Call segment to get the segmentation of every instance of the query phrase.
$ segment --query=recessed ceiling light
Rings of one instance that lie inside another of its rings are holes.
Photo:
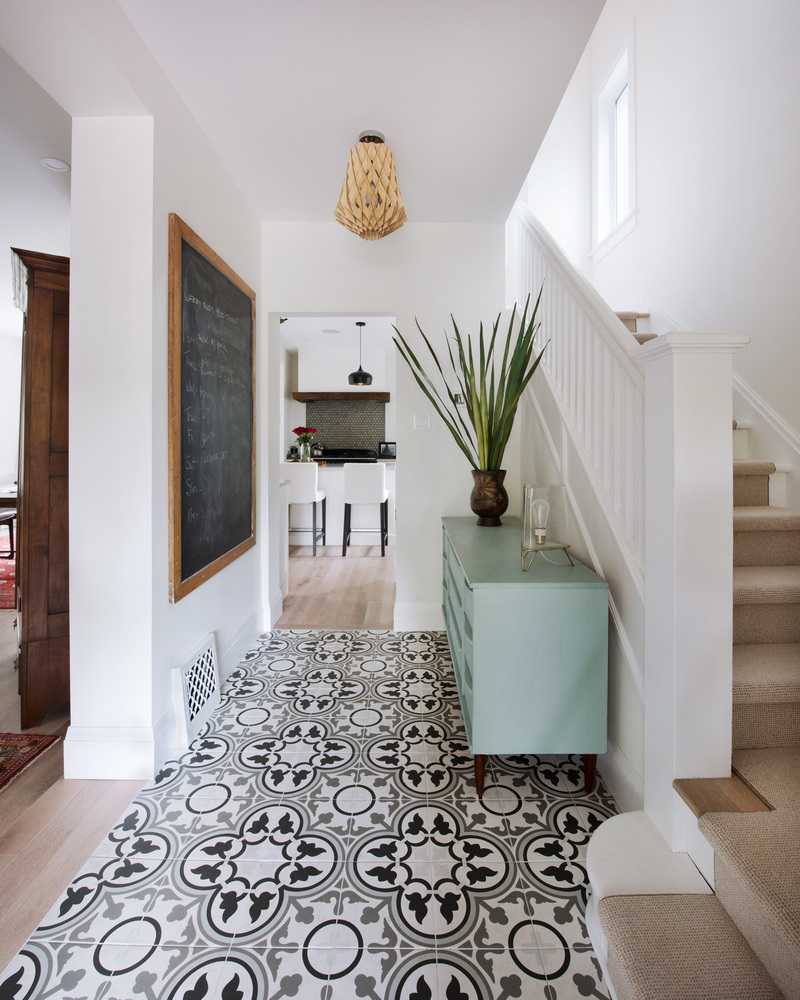
[[[334,329],[330,328],[332,329],[323,329],[321,332],[324,334],[332,335],[336,335],[340,333],[339,329]]]
[[[59,158],[47,156],[40,159],[40,163],[48,169],[58,172],[68,172],[71,168],[69,163]]]

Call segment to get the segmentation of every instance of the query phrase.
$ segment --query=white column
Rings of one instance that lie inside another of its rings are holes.
[[[732,353],[749,342],[748,336],[702,332],[672,332],[647,343],[633,353],[645,368],[645,626],[645,809],[673,850],[679,835],[672,782],[677,777],[729,776],[731,755],[732,639]]]
[[[66,778],[148,778],[154,766],[153,651],[152,595],[153,591],[153,120],[147,117],[105,118],[78,118],[73,121],[70,334],[70,585],[71,721],[63,749]]]

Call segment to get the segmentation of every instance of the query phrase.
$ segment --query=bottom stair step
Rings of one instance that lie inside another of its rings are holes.
[[[732,763],[737,773],[774,808],[769,813],[708,813],[699,819],[699,828],[714,850],[714,876],[717,896],[787,999],[800,1000],[800,777],[800,748],[735,750]]]
[[[783,996],[717,898],[711,894],[610,896],[600,900],[598,911],[608,943],[608,972],[618,1000],[783,1000]]]

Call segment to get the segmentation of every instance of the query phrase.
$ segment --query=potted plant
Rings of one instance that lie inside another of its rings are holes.
[[[474,484],[470,500],[480,526],[500,525],[500,516],[508,507],[508,498],[503,483],[506,473],[501,465],[521,397],[540,362],[546,345],[537,353],[534,348],[534,342],[541,325],[537,318],[542,293],[541,289],[531,312],[529,295],[521,317],[517,318],[516,305],[513,309],[500,358],[498,340],[501,316],[496,317],[487,347],[482,323],[475,348],[470,336],[463,338],[452,315],[454,338],[446,340],[449,369],[447,373],[429,340],[417,321],[417,326],[443,384],[442,391],[437,387],[408,343],[396,327],[394,342],[419,386],[442,419],[471,466]]]

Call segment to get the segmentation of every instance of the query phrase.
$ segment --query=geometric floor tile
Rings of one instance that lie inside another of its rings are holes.
[[[366,998],[370,1000],[571,1000],[608,997],[584,925],[586,894],[585,847],[594,828],[617,810],[599,775],[586,795],[580,757],[521,755],[489,757],[483,798],[477,796],[445,632],[278,630],[265,634],[223,685],[221,704],[187,752],[165,763],[100,845],[0,977],[0,1000],[49,997],[95,1000],[254,1000]]]

